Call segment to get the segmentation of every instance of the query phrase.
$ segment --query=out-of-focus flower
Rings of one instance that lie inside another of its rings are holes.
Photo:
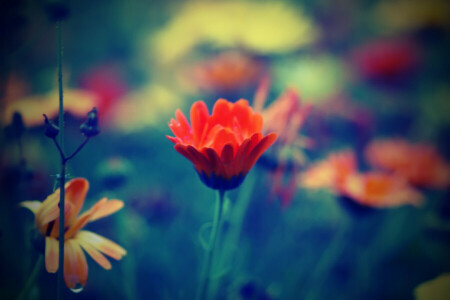
[[[129,88],[120,71],[120,66],[113,64],[104,64],[96,67],[89,71],[81,77],[80,83],[80,87],[95,94],[98,98],[96,105],[98,109],[100,117],[102,123],[106,122],[110,119],[106,117],[110,111],[120,98],[122,98],[127,92]]]
[[[242,183],[246,175],[266,149],[275,142],[277,136],[274,132],[264,136],[261,132],[263,125],[263,117],[258,113],[254,113],[247,101],[242,99],[234,103],[229,102],[224,99],[219,99],[215,104],[211,115],[209,115],[208,109],[205,103],[201,101],[196,102],[192,105],[190,113],[191,126],[180,110],[176,110],[176,120],[172,119],[169,126],[176,137],[167,136],[175,145],[175,149],[192,162],[202,181],[210,188],[222,190],[234,189]]]
[[[414,144],[402,139],[392,139],[388,140],[375,140],[366,148],[366,155],[367,159],[372,166],[397,173],[405,178],[412,184],[419,187],[445,188],[449,186],[450,182],[450,168],[448,164],[438,153],[432,145],[421,143]]]
[[[278,167],[274,172],[271,177],[270,181],[272,182],[271,187],[271,192],[270,190],[271,197],[275,196],[279,198],[282,206],[287,208],[290,204],[297,188],[297,177],[298,171],[296,167],[293,167],[291,171],[288,174],[287,183],[284,183],[286,174],[286,169]]]
[[[419,65],[420,59],[420,52],[417,45],[410,41],[404,40],[382,39],[380,40],[374,40],[360,46],[353,51],[351,55],[351,60],[361,75],[367,78],[379,80],[381,79],[386,80],[395,79],[403,75],[406,75],[415,69]]]
[[[229,51],[231,52],[224,52],[216,56],[206,60],[198,62],[184,70],[182,75],[182,79],[188,87],[193,88],[197,90],[209,92],[224,93],[234,92],[238,93],[244,90],[255,86],[261,77],[265,69],[264,65],[261,61],[254,58],[241,52]]]
[[[450,294],[450,273],[445,273],[431,280],[424,282],[417,286],[414,290],[415,300],[445,300],[449,298]]]
[[[298,49],[315,41],[318,35],[318,30],[311,21],[299,7],[279,2],[254,2],[229,1],[225,2],[190,2],[180,9],[173,19],[150,40],[149,46],[160,63],[174,63],[197,47],[205,44],[219,49],[240,48],[256,53],[266,54],[279,53],[284,53]]]
[[[409,204],[419,206],[423,200],[423,195],[408,185],[407,181],[396,175],[377,172],[368,172],[370,173],[359,174],[355,173],[347,175],[339,187],[341,195],[349,197],[356,202],[364,206],[379,208],[394,207]]]
[[[430,0],[425,3],[419,0],[388,0],[377,2],[373,10],[372,17],[374,24],[378,25],[378,28],[389,33],[396,32],[400,33],[418,30],[428,26],[437,26],[445,28],[449,28],[450,23],[448,16],[448,12],[450,8],[449,2],[445,0]]]
[[[358,171],[356,158],[354,152],[350,150],[346,150],[330,154],[325,160],[324,160],[313,165],[303,173],[300,179],[300,184],[305,187],[315,189],[326,188],[336,192],[339,191],[349,175],[354,174]]]
[[[278,78],[273,84],[279,89],[284,89],[285,85],[297,88],[302,94],[302,99],[306,102],[310,102],[317,103],[326,101],[342,91],[345,84],[349,77],[347,69],[342,61],[335,57],[327,55],[315,55],[313,56],[304,56],[283,60],[276,64],[274,70],[274,78]]]
[[[304,164],[304,160],[303,148],[311,146],[312,141],[300,135],[299,131],[303,125],[312,107],[310,104],[302,104],[299,95],[295,89],[291,88],[286,90],[274,101],[266,108],[263,108],[266,101],[269,90],[270,82],[269,77],[264,77],[261,82],[255,94],[254,103],[255,110],[261,112],[264,120],[263,132],[273,132],[277,133],[278,137],[277,141],[271,151],[264,156],[271,156],[272,160],[275,160],[275,169],[272,178],[272,189],[271,193],[280,196],[282,205],[287,206],[290,202],[295,191],[296,185],[296,176],[298,167]],[[289,173],[288,185],[283,187],[283,183],[286,171]]]
[[[108,125],[117,130],[124,132],[130,132],[137,131],[150,126],[159,125],[163,119],[167,119],[176,107],[180,105],[180,98],[172,88],[157,84],[155,84],[130,93],[118,100],[116,104],[111,109],[109,117],[111,122]]]
[[[14,74],[10,74],[4,83],[0,82],[0,89],[3,90],[0,101],[0,106],[10,102],[23,98],[27,95],[29,91],[29,87],[26,81],[17,75],[13,73]]]
[[[104,160],[100,162],[96,169],[96,174],[100,179],[102,183],[106,189],[111,190],[118,188],[126,184],[128,178],[133,169],[131,162],[124,158],[115,156]]]
[[[14,112],[20,112],[27,127],[37,126],[42,125],[42,114],[45,113],[51,119],[57,116],[59,111],[59,95],[57,90],[54,90],[44,95],[32,96],[19,99],[7,103],[3,112],[3,116],[2,120],[7,123],[10,122]],[[84,117],[89,110],[96,105],[97,97],[93,94],[84,90],[74,89],[66,89],[64,92],[64,110],[69,113],[77,117]]]
[[[126,254],[125,250],[115,243],[95,233],[81,229],[88,223],[107,216],[114,213],[123,207],[123,202],[119,200],[108,200],[104,198],[100,200],[89,210],[79,215],[85,199],[89,185],[88,180],[81,178],[75,178],[65,184],[65,226],[64,243],[65,247],[64,254],[64,277],[67,287],[72,289],[86,284],[88,272],[88,267],[83,249],[101,266],[106,269],[111,269],[111,264],[103,254],[119,260]],[[34,213],[35,217],[35,225],[38,230],[45,238],[45,264],[46,270],[50,273],[56,273],[59,266],[59,249],[58,245],[59,233],[59,210],[60,188],[46,198],[43,202],[37,201],[26,201],[21,203],[21,206],[26,207]]]
[[[300,98],[299,93],[293,88],[288,88],[274,101],[266,108],[263,108],[266,101],[268,89],[265,85],[269,85],[269,81],[266,77],[261,83],[259,89],[256,93],[254,105],[256,111],[260,111],[264,120],[263,132],[276,132],[278,135],[278,142],[284,144],[301,144],[301,140],[299,136],[299,130],[303,125],[312,107],[310,104],[302,104]]]

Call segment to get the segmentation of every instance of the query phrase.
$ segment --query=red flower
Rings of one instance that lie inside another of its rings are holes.
[[[417,45],[409,41],[403,40],[373,40],[361,46],[354,51],[352,55],[352,59],[357,68],[362,75],[368,78],[377,79],[389,79],[406,74],[414,70],[420,62],[420,52]]]
[[[211,116],[204,101],[197,101],[192,105],[190,113],[191,126],[180,110],[176,110],[176,120],[172,119],[169,126],[176,137],[167,136],[168,139],[175,143],[175,149],[192,162],[202,181],[209,187],[214,189],[227,190],[235,188],[242,183],[246,175],[266,149],[272,145],[277,136],[274,132],[264,136],[261,132],[263,124],[263,117],[258,113],[253,112],[247,101],[242,99],[233,104],[224,99],[219,99],[215,104]]]

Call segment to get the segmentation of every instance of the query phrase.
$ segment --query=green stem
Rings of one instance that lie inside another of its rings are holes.
[[[230,217],[228,221],[229,227],[226,234],[223,239],[223,247],[221,247],[221,253],[218,254],[218,266],[223,270],[227,268],[226,274],[231,271],[229,276],[233,277],[234,273],[239,271],[239,266],[237,256],[242,229],[243,222],[245,218],[252,197],[251,197],[256,180],[256,176],[252,173],[248,175],[246,180],[240,189],[238,198],[235,205],[230,212]],[[223,276],[214,281],[211,286],[212,295],[215,295],[223,280]],[[232,265],[233,269],[227,269]]]
[[[211,279],[211,273],[213,262],[215,250],[217,244],[218,238],[218,234],[220,230],[222,218],[223,207],[225,191],[224,190],[220,190],[217,197],[212,229],[211,230],[210,240],[210,244],[207,250],[205,261],[204,268],[202,276],[200,283],[198,295],[197,299],[202,300],[207,299],[209,288],[209,283]]]
[[[57,296],[58,300],[63,300],[64,272],[64,236],[65,222],[64,218],[65,206],[65,170],[66,168],[64,155],[61,158],[61,171],[59,179],[60,183],[59,185],[60,189],[60,201],[59,206],[60,210],[59,217],[59,264],[58,273]],[[62,48],[61,25],[61,21],[57,22],[58,59],[57,63],[58,67],[58,78],[59,100],[59,143],[62,153],[64,153],[64,124],[63,95],[62,72]]]
[[[25,285],[18,297],[17,300],[24,300],[27,295],[29,291],[33,286],[38,274],[39,274],[39,270],[41,269],[43,262],[43,255],[39,255],[39,256],[32,271],[32,272]]]

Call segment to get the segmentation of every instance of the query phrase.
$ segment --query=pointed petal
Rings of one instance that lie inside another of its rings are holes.
[[[53,193],[46,198],[42,203],[39,209],[37,210],[35,218],[36,227],[42,230],[44,226],[58,218],[59,214],[59,209],[58,205],[60,196],[59,189]]]
[[[37,210],[39,209],[42,204],[42,202],[38,201],[25,201],[18,204],[22,207],[24,207],[28,209],[34,213],[32,214],[36,214]]]
[[[79,244],[74,240],[70,239],[65,242],[64,261],[64,279],[68,288],[75,288],[79,284],[83,286],[86,285],[87,278],[88,274],[88,268],[85,256]]]
[[[82,178],[75,178],[68,182],[65,187],[65,199],[67,206],[71,207],[70,211],[65,216],[65,224],[71,224],[79,213],[84,202],[87,192],[89,188],[89,183],[86,179]]]
[[[212,148],[204,148],[203,152],[208,158],[211,169],[214,173],[214,174],[224,176],[225,172],[223,164],[219,156],[216,151]]]
[[[90,255],[92,259],[105,269],[107,270],[111,269],[111,264],[106,257],[102,254],[94,247],[88,242],[87,242],[83,239],[78,236],[80,235],[76,235],[74,239],[78,242],[83,249]]]
[[[50,237],[46,237],[45,240],[45,264],[46,270],[50,273],[56,273],[58,269],[59,261],[59,249],[58,240],[54,238]]]
[[[192,132],[195,146],[196,144],[197,146],[201,138],[203,131],[204,128],[208,119],[209,115],[208,109],[206,105],[203,101],[197,101],[192,105],[190,113],[190,118],[192,126]]]
[[[221,159],[224,164],[228,164],[233,160],[234,156],[233,154],[234,154],[233,148],[231,144],[226,144],[223,148],[221,155]]]
[[[79,239],[83,239],[85,243],[88,243],[96,249],[101,252],[117,260],[121,260],[122,256],[126,255],[126,250],[117,244],[108,239],[105,238],[99,235],[89,231],[83,230],[78,233],[77,238]]]
[[[207,157],[202,153],[195,148],[191,146],[187,146],[187,150],[194,159],[197,162],[194,164],[197,171],[203,171],[207,174],[210,174],[212,170],[211,169],[211,165],[209,162]]]
[[[268,148],[274,143],[277,137],[277,135],[278,134],[272,133],[264,137],[251,151],[249,155],[245,164],[244,171],[247,172],[250,170],[259,158],[264,152]]]
[[[100,205],[99,209],[92,215],[90,220],[91,222],[98,219],[108,216],[114,213],[123,208],[124,204],[124,202],[120,200],[114,199],[107,201]],[[97,202],[100,203],[100,202],[101,201]]]
[[[269,75],[264,75],[266,76],[263,76],[259,84],[255,93],[253,104],[254,107],[256,111],[262,111],[268,95],[270,87],[271,79]]]

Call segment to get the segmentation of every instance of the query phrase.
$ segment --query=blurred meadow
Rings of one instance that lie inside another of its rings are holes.
[[[64,286],[64,299],[196,299],[212,222],[216,192],[201,182],[191,162],[174,150],[174,144],[165,137],[177,135],[167,126],[179,108],[190,121],[189,111],[194,102],[203,99],[210,111],[220,97],[232,102],[244,99],[263,117],[263,134],[277,133],[278,139],[260,158],[240,186],[227,192],[209,289],[209,299],[450,299],[450,68],[448,62],[450,39],[449,2],[444,0],[230,1],[87,1],[19,0],[0,3],[0,124],[0,299],[17,299],[33,272],[36,262],[47,251],[50,228],[39,229],[38,215],[19,205],[24,201],[43,201],[57,189],[61,158],[51,138],[45,135],[44,113],[58,125],[57,18],[62,18],[62,75],[65,125],[64,148],[70,155],[85,139],[79,129],[94,106],[98,111],[99,132],[67,163],[66,180],[82,177],[90,183],[81,212],[87,211],[102,198],[117,199],[114,214],[86,225],[85,229],[110,239],[125,249],[127,254],[107,255],[111,267],[108,271],[81,243],[89,269],[86,283],[72,291]],[[47,272],[49,265],[40,264],[22,299],[56,299],[57,275]]]

